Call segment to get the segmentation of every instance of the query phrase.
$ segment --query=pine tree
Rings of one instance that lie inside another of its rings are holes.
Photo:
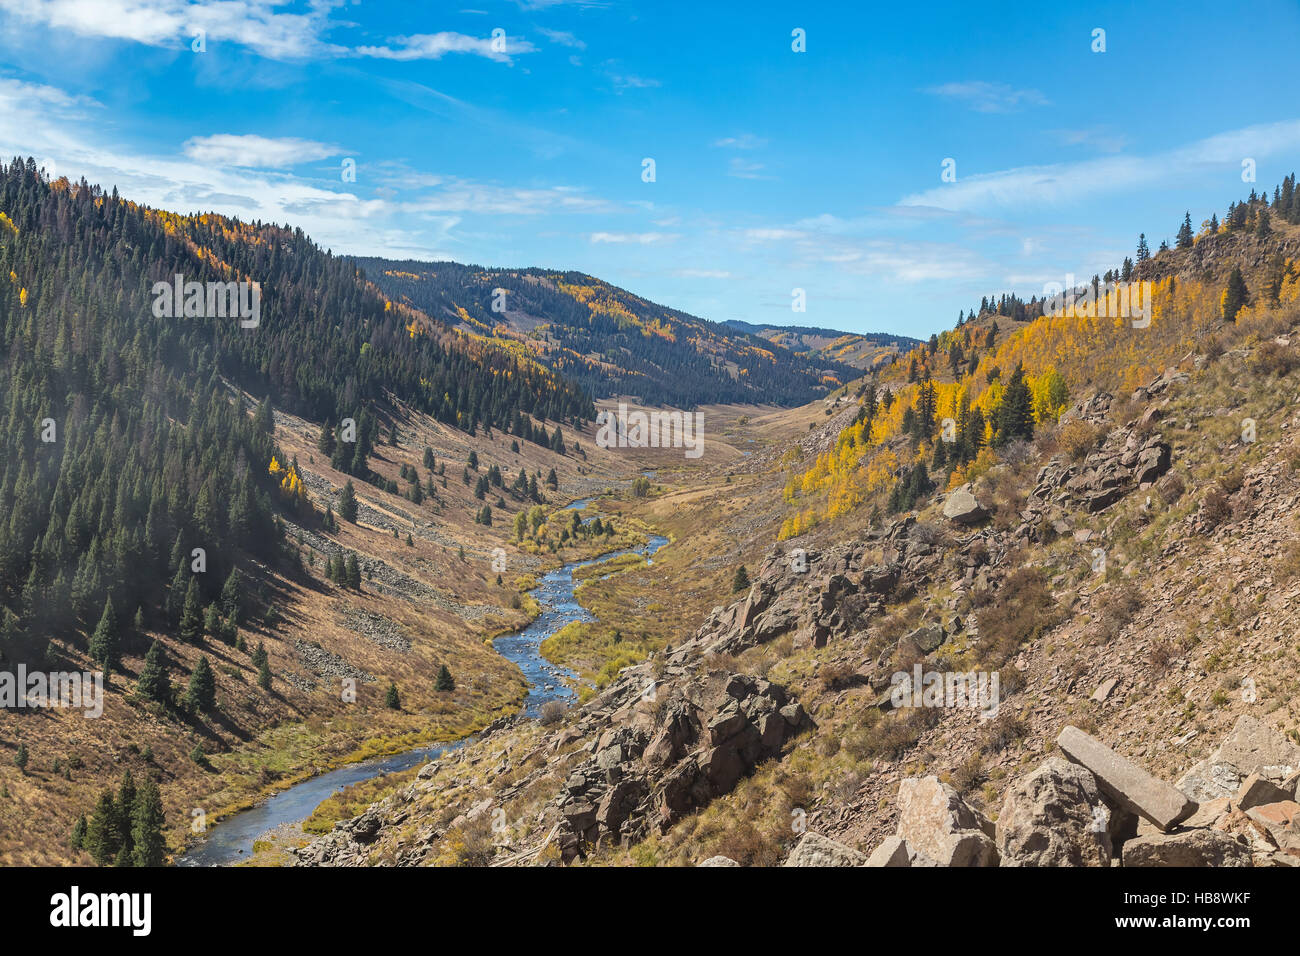
[[[69,845],[73,850],[80,850],[84,849],[87,829],[87,819],[85,814],[81,814],[78,818],[70,834]]]
[[[1009,380],[1002,401],[995,413],[995,444],[1000,447],[1018,438],[1032,439],[1034,423],[1032,407],[1032,396],[1025,379],[1023,366],[1018,363]]]
[[[223,586],[221,594],[221,607],[224,614],[229,618],[240,619],[242,594],[240,571],[233,567]]]
[[[160,640],[155,639],[147,653],[137,681],[136,691],[147,699],[164,704],[170,700],[171,688],[165,665],[164,649]]]
[[[197,643],[202,634],[203,628],[203,621],[200,602],[201,598],[197,577],[191,576],[186,595],[179,626],[179,632],[182,639],[189,643]]]
[[[119,662],[120,644],[120,637],[111,601],[106,598],[102,614],[90,640],[89,649],[90,657],[102,666],[106,672],[117,668]]]
[[[385,706],[391,709],[398,710],[401,708],[399,696],[395,683],[391,682],[386,692],[384,702]]]
[[[28,750],[24,742],[20,742],[17,749],[13,762],[16,767],[24,774],[29,761],[29,757]]]
[[[349,522],[355,523],[357,514],[357,504],[355,496],[355,490],[352,482],[349,478],[340,494],[338,512],[340,517]]]
[[[1228,322],[1235,322],[1239,310],[1248,303],[1249,292],[1239,266],[1234,266],[1222,299],[1222,312],[1224,320]]]
[[[360,589],[361,585],[361,577],[358,560],[354,552],[348,556],[344,572],[344,577],[346,585],[350,588],[355,589]]]
[[[258,670],[257,680],[259,687],[265,690],[270,690],[272,686],[272,675],[268,661],[263,660]]]
[[[205,712],[211,709],[215,702],[215,681],[211,667],[205,655],[200,657],[190,677],[184,700],[187,707],[196,712]]]
[[[739,565],[736,570],[733,577],[732,586],[733,593],[737,593],[749,589],[751,583],[746,569],[744,565]]]
[[[87,824],[83,845],[85,849],[99,866],[111,865],[117,856],[122,844],[122,836],[118,830],[119,817],[111,789],[105,789],[101,793],[95,808]]]
[[[147,777],[136,796],[132,810],[132,827],[131,831],[133,847],[132,858],[133,865],[137,867],[158,867],[163,864],[165,849],[163,835],[165,819],[160,792],[155,782]]]
[[[455,690],[455,682],[447,666],[444,663],[440,668],[435,681],[435,690],[441,692],[447,692]]]
[[[1189,210],[1185,215],[1184,220],[1178,231],[1176,239],[1176,247],[1180,249],[1192,248],[1194,241],[1190,212]]]
[[[124,773],[115,803],[115,807],[118,817],[117,828],[122,837],[122,843],[119,854],[124,850],[129,857],[134,848],[134,840],[132,832],[132,814],[138,793],[131,772],[128,768]]]

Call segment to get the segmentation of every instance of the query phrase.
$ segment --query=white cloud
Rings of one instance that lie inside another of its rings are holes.
[[[1222,133],[1174,150],[1145,157],[1112,156],[1067,163],[1013,168],[996,172],[962,177],[957,181],[904,197],[899,205],[928,206],[957,211],[971,211],[990,207],[1029,206],[1078,202],[1097,195],[1170,183],[1173,179],[1210,169],[1240,171],[1243,158],[1257,159],[1300,151],[1300,120],[1289,120]]]
[[[1006,84],[983,81],[949,82],[948,83],[926,89],[926,93],[966,102],[977,112],[1000,113],[1013,111],[1024,105],[1049,105],[1049,101],[1040,91],[1033,89],[1016,89]]]
[[[770,177],[762,175],[762,170],[766,167],[762,163],[745,161],[739,157],[733,157],[729,164],[727,175],[732,177],[746,179],[765,179]]]
[[[538,27],[538,31],[551,42],[559,45],[582,50],[586,49],[587,44],[578,38],[571,32]]]
[[[282,168],[338,155],[341,151],[338,147],[314,141],[288,137],[272,139],[256,135],[218,134],[188,139],[183,146],[184,154],[196,161],[215,165],[254,168]]]
[[[438,33],[395,37],[389,39],[389,46],[360,46],[355,51],[358,56],[404,61],[430,59],[439,59],[449,53],[464,53],[483,57],[501,62],[510,62],[511,56],[533,52],[537,49],[530,41],[510,37],[492,38],[479,38],[460,33],[443,31]]]
[[[594,232],[589,239],[593,243],[608,243],[619,244],[628,243],[646,245],[674,241],[680,237],[676,234],[652,232],[640,233]]]
[[[295,59],[342,51],[323,40],[330,4],[322,1],[312,5],[308,14],[281,13],[279,0],[218,0],[206,3],[195,0],[0,0],[0,9],[27,23],[69,31],[83,37],[129,40],[149,46],[188,49],[198,29],[206,32],[206,44],[228,42],[241,45],[271,59]]]
[[[760,148],[767,144],[767,140],[750,133],[744,133],[738,136],[725,137],[714,141],[713,146],[721,148],[730,148],[746,150]]]

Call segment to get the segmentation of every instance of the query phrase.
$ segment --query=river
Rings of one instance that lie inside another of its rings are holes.
[[[273,828],[306,820],[319,804],[344,787],[381,775],[406,770],[453,750],[474,739],[473,735],[453,741],[426,745],[394,755],[367,759],[302,781],[208,828],[205,840],[191,847],[175,863],[180,866],[221,866],[248,859],[255,839]],[[577,675],[548,661],[539,653],[542,642],[570,622],[596,620],[574,597],[574,570],[626,554],[642,553],[650,563],[654,554],[669,542],[664,536],[652,535],[646,545],[568,564],[543,576],[538,586],[529,593],[537,600],[542,612],[523,630],[496,638],[493,648],[520,668],[529,684],[523,711],[528,716],[536,716],[547,701],[572,699],[576,696],[564,681]],[[585,499],[568,506],[581,510],[591,499]]]

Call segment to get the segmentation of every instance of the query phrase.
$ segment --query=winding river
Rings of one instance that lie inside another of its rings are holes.
[[[320,803],[347,786],[385,774],[403,771],[456,749],[474,739],[474,735],[453,741],[423,746],[397,754],[367,759],[302,781],[208,828],[205,840],[191,847],[175,863],[180,866],[221,866],[248,859],[255,839],[269,830],[307,819]],[[529,685],[523,708],[526,716],[536,716],[547,701],[573,699],[574,693],[564,682],[576,674],[548,661],[539,653],[542,642],[570,622],[596,620],[575,598],[574,570],[630,553],[645,554],[648,563],[669,539],[653,534],[646,545],[571,563],[546,574],[531,594],[539,604],[542,613],[522,630],[495,639],[494,649],[521,669]],[[573,502],[566,510],[584,508],[592,499]]]

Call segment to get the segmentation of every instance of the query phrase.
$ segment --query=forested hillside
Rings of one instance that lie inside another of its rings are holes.
[[[906,350],[920,344],[919,340],[906,336],[878,333],[848,333],[819,327],[757,325],[739,320],[728,320],[725,324],[734,329],[756,335],[799,354],[845,363],[859,369],[870,369],[890,360],[899,350]]]
[[[857,374],[849,364],[823,356],[800,356],[750,333],[655,304],[585,274],[537,269],[503,270],[446,262],[431,263],[360,259],[367,276],[389,296],[462,331],[469,339],[507,342],[600,397],[631,394],[644,403],[685,407],[709,403],[764,403],[792,405],[805,403]]]
[[[0,168],[0,393],[5,397],[4,470],[0,485],[0,656],[39,660],[50,638],[94,631],[92,654],[110,665],[123,638],[146,627],[192,627],[195,601],[208,606],[244,551],[269,561],[275,557],[273,496],[282,495],[289,510],[308,508],[294,467],[272,474],[271,405],[250,419],[233,400],[226,382],[319,422],[357,421],[360,433],[343,470],[367,479],[366,458],[386,396],[397,393],[407,403],[467,431],[483,424],[549,443],[528,416],[575,422],[593,415],[591,401],[578,387],[488,344],[441,341],[412,310],[395,307],[362,279],[353,263],[318,249],[301,231],[213,216],[184,217],[142,207],[86,183],[46,182],[30,159]],[[234,317],[157,317],[151,289],[179,274],[189,281],[255,281],[263,287],[260,321],[247,329]],[[188,574],[194,548],[204,549],[207,574]]]

